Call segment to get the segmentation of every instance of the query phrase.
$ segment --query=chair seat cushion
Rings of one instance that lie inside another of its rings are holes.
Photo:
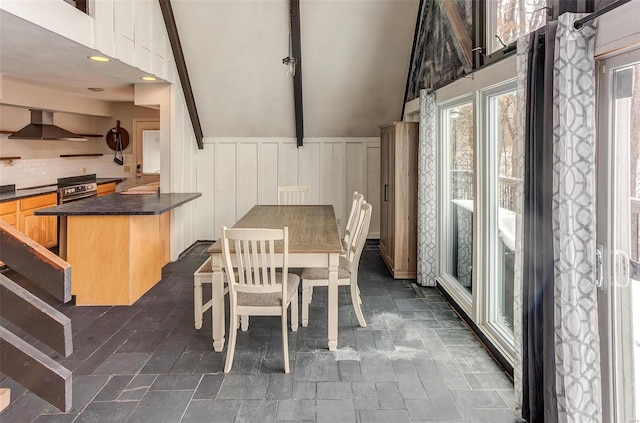
[[[282,306],[281,292],[265,294],[238,292],[237,295],[237,304],[240,306]],[[289,300],[297,293],[300,282],[300,277],[297,275],[292,273],[288,273],[287,282],[287,300]],[[282,273],[276,273],[276,282],[282,284]]]
[[[329,276],[329,272],[328,268],[304,268],[301,274],[301,279],[320,280],[328,280]],[[345,257],[339,256],[338,279],[343,279],[350,278],[351,273],[349,267],[349,263]]]

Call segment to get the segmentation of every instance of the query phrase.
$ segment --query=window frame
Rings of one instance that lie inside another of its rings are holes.
[[[497,191],[499,166],[497,162],[498,138],[494,135],[497,125],[493,100],[503,95],[517,92],[517,80],[515,76],[501,82],[476,90],[479,120],[478,133],[482,142],[481,155],[480,159],[484,165],[478,164],[479,171],[483,182],[478,184],[478,197],[481,213],[479,217],[482,223],[478,240],[481,244],[480,250],[483,273],[481,285],[482,293],[477,306],[477,324],[486,331],[487,335],[498,349],[512,361],[515,347],[513,332],[500,323],[498,300],[501,286],[497,283],[499,275],[496,257],[499,245],[498,232],[498,199]]]
[[[481,122],[484,107],[479,93],[515,80],[517,75],[515,55],[486,67],[435,91],[437,116],[436,122],[438,157],[437,175],[439,180],[438,195],[438,252],[436,270],[436,280],[448,295],[475,325],[480,332],[495,348],[509,364],[513,365],[515,355],[514,346],[487,323],[486,308],[482,303],[486,298],[485,258],[478,255],[483,248],[480,237],[485,237],[480,233],[485,205],[481,196],[485,195],[481,189],[486,180],[486,172],[480,168],[484,165],[486,145],[485,123]],[[443,179],[443,172],[448,166],[448,151],[444,150],[445,146],[443,132],[444,120],[442,110],[462,104],[468,103],[470,98],[473,102],[474,114],[474,175],[475,179],[474,194],[474,232],[472,290],[471,294],[451,276],[442,272],[443,253],[448,245],[443,245],[448,230],[442,216],[447,216],[444,200],[448,200],[449,181],[447,175]]]
[[[470,292],[459,283],[457,279],[451,273],[445,273],[443,263],[451,261],[451,253],[449,248],[452,243],[452,237],[449,230],[451,225],[450,184],[450,158],[449,129],[446,121],[449,117],[448,110],[465,105],[471,104],[473,111],[474,133],[475,131],[475,100],[472,94],[468,94],[448,100],[438,105],[437,110],[438,121],[437,125],[439,159],[438,164],[438,174],[442,183],[439,184],[438,199],[438,218],[439,226],[438,242],[437,275],[436,280],[445,287],[448,293],[467,315],[473,314],[474,293],[475,289]],[[476,227],[474,214],[473,221],[474,221],[472,257],[472,262],[475,266],[476,245],[475,238]],[[475,135],[474,135],[474,151],[473,170],[475,179],[476,154]],[[472,275],[472,288],[475,284],[476,271]],[[477,182],[473,181],[474,199]]]

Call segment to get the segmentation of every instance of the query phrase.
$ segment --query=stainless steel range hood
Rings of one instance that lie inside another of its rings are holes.
[[[86,141],[87,139],[83,137],[56,126],[53,123],[53,112],[44,110],[34,109],[30,109],[31,113],[31,123],[9,136],[8,139],[53,140]]]

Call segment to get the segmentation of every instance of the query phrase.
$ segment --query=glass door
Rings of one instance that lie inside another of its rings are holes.
[[[441,271],[441,282],[451,287],[458,302],[470,312],[473,286],[474,238],[475,179],[474,174],[474,129],[473,102],[469,99],[462,99],[445,105],[441,110],[441,174],[444,175],[441,193],[441,241],[440,261]]]
[[[600,247],[599,257],[602,263],[601,286],[599,305],[602,352],[604,420],[620,422],[640,421],[640,185],[640,50],[608,59],[600,63],[600,131],[598,153],[598,240]]]
[[[505,349],[511,351],[513,347],[514,309],[514,281],[516,220],[522,211],[517,192],[522,189],[521,161],[522,147],[517,145],[516,122],[516,81],[511,80],[481,91],[481,97],[484,108],[482,116],[485,138],[484,144],[485,150],[483,175],[486,183],[479,187],[478,196],[484,198],[485,212],[481,235],[482,241],[483,262],[486,269],[484,276],[484,289],[486,293],[484,300],[484,322],[491,326],[492,334],[506,343]]]

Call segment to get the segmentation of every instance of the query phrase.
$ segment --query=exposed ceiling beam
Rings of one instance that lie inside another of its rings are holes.
[[[443,9],[448,19],[447,19],[453,32],[455,44],[461,59],[467,72],[471,71],[473,62],[472,59],[472,41],[457,7],[455,0],[441,0]]]
[[[197,111],[196,104],[188,74],[185,60],[178,33],[177,27],[171,5],[170,0],[158,0],[160,5],[168,35],[172,49],[178,73],[183,90],[187,107],[189,113],[193,128],[198,148],[203,150],[203,133]]]
[[[304,131],[303,118],[302,74],[301,44],[300,27],[300,4],[299,0],[290,0],[290,8],[291,38],[293,56],[296,60],[295,72],[293,77],[294,91],[295,122],[296,128],[297,147],[303,146]]]

